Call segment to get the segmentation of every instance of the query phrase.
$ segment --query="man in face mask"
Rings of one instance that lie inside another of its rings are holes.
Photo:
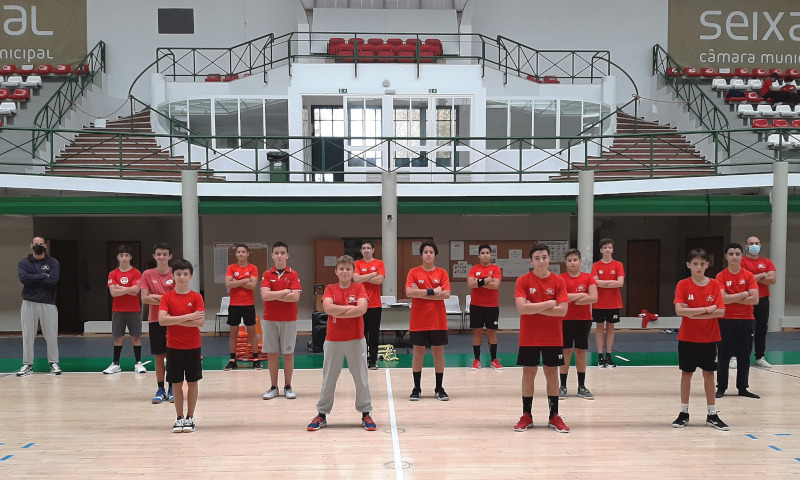
[[[23,365],[16,375],[22,377],[33,373],[34,349],[34,341],[40,323],[47,346],[47,353],[50,366],[50,373],[54,375],[61,375],[61,370],[58,365],[59,355],[57,342],[58,332],[58,313],[55,305],[56,289],[60,274],[60,266],[58,261],[46,254],[46,243],[44,237],[37,236],[32,239],[31,248],[34,252],[18,262],[18,272],[19,280],[23,284],[21,314],[21,321],[23,345]]]
[[[741,262],[742,267],[754,274],[759,288],[759,303],[754,305],[755,329],[754,343],[755,357],[755,365],[766,368],[773,366],[765,360],[766,341],[769,313],[769,286],[776,283],[776,269],[773,263],[769,259],[759,256],[761,245],[759,237],[752,236],[747,239],[746,245],[747,251]],[[740,362],[746,359],[739,359]]]

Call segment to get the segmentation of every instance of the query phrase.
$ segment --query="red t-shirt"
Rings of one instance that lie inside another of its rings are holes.
[[[161,295],[174,288],[174,282],[171,269],[165,274],[159,274],[158,270],[154,268],[145,271],[142,275],[140,282],[140,289],[146,289],[151,293]],[[159,305],[149,305],[149,312],[148,323],[158,322],[158,315]]]
[[[539,314],[521,314],[520,319],[520,325],[519,346],[563,346],[562,317],[556,317]],[[540,278],[531,272],[518,278],[516,284],[514,298],[524,298],[533,303],[539,303],[550,300],[555,300],[559,303],[568,303],[568,299],[565,281],[558,275],[551,273],[546,278]]]
[[[410,331],[447,330],[447,318],[444,300],[433,300],[422,297],[412,299],[410,318]],[[427,271],[421,266],[410,269],[406,284],[407,288],[415,284],[418,289],[425,290],[432,288],[440,287],[444,290],[450,290],[449,276],[446,270],[436,267],[431,271]]]
[[[289,266],[280,274],[274,267],[264,272],[261,288],[268,288],[272,291],[279,291],[287,289],[294,291],[301,291],[301,286],[299,275],[293,270]],[[297,321],[297,302],[286,302],[274,300],[276,301],[265,301],[264,306],[263,319],[270,321]]]
[[[499,289],[490,289],[483,287],[471,289],[471,297],[470,304],[485,307],[498,307]],[[483,279],[490,278],[502,279],[502,271],[500,267],[495,264],[491,264],[488,266],[483,266],[479,264],[472,267],[468,274],[469,278]]]
[[[374,259],[370,262],[367,262],[362,259],[355,261],[355,274],[362,275],[368,274],[374,272],[378,275],[385,276],[386,275],[384,263],[380,260]],[[368,308],[380,308],[382,305],[381,298],[381,285],[365,282],[361,283],[364,287],[368,296],[369,300]]]
[[[620,277],[624,277],[624,268],[620,261],[613,260],[607,264],[601,260],[593,263],[591,275],[600,280],[616,280]],[[622,308],[623,306],[620,288],[602,288],[598,287],[598,300],[592,307],[596,309],[615,309]]]
[[[758,289],[758,285],[753,274],[743,268],[735,275],[726,268],[717,275],[716,280],[720,283],[727,294],[732,294],[744,292],[753,289]],[[730,319],[749,319],[754,320],[753,309],[753,305],[746,305],[738,303],[725,304],[725,315],[721,318]]]
[[[741,262],[742,267],[755,275],[766,272],[776,271],[774,264],[768,259],[763,257],[753,260],[746,256],[743,256]],[[759,290],[759,298],[768,297],[770,296],[769,285],[760,283],[757,282]]]
[[[202,297],[199,293],[192,291],[185,294],[180,294],[172,290],[163,294],[158,310],[167,312],[171,316],[180,316],[192,313],[198,311],[205,311],[204,302]],[[201,333],[199,327],[189,327],[181,325],[169,325],[167,328],[167,347],[177,349],[195,349],[201,347]]]
[[[230,290],[230,305],[235,306],[245,306],[254,305],[254,290],[250,290],[242,286],[235,287]],[[258,277],[258,271],[256,266],[251,264],[242,267],[237,263],[228,266],[226,273],[226,277],[231,277],[235,280],[240,280]]]
[[[139,285],[141,277],[141,273],[138,269],[131,267],[128,271],[123,272],[118,268],[110,272],[108,279],[108,286],[115,285],[125,288],[133,286]],[[141,312],[141,306],[140,295],[138,294],[127,294],[115,297],[112,297],[112,312]]]
[[[572,277],[567,271],[559,275],[565,280],[566,288],[568,293],[589,293],[589,286],[598,284],[591,274],[581,271],[577,277]],[[578,305],[571,301],[568,306],[568,310],[564,320],[592,320],[592,304]]]
[[[364,331],[363,316],[348,318],[338,318],[330,316],[327,323],[327,330],[326,341],[349,341],[364,338]],[[356,306],[360,298],[369,298],[363,284],[352,282],[348,289],[343,289],[338,283],[327,285],[324,293],[323,298],[332,298],[335,305],[347,305]]]
[[[692,308],[702,308],[714,305],[721,309],[726,308],[721,293],[722,287],[717,280],[711,278],[705,286],[698,286],[691,277],[680,281],[677,285],[673,304],[685,304]],[[678,335],[678,340],[697,343],[713,343],[721,340],[718,318],[699,319],[683,316]]]

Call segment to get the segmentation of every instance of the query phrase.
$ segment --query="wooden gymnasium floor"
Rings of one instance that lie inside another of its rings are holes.
[[[67,373],[57,378],[41,372],[21,379],[7,373],[0,380],[0,479],[29,478],[34,475],[62,478],[110,478],[116,475],[147,478],[351,478],[606,478],[781,478],[800,475],[800,365],[779,365],[770,370],[751,369],[751,390],[762,395],[760,401],[731,395],[717,401],[721,418],[732,426],[727,433],[706,426],[700,373],[695,375],[690,407],[691,421],[683,430],[670,427],[679,410],[679,372],[676,366],[600,368],[588,367],[587,384],[597,397],[593,402],[574,397],[576,377],[572,369],[569,379],[570,395],[560,407],[572,432],[562,435],[546,427],[547,410],[542,372],[538,373],[534,406],[535,428],[519,433],[512,430],[520,414],[520,368],[507,367],[502,372],[489,369],[447,368],[444,382],[452,401],[441,402],[432,397],[433,369],[423,371],[423,400],[408,402],[412,376],[406,367],[369,372],[377,432],[365,432],[353,407],[354,393],[350,376],[345,370],[340,378],[334,411],[328,417],[329,427],[312,433],[304,428],[314,415],[321,379],[321,369],[297,370],[294,384],[298,399],[261,400],[268,371],[207,371],[201,383],[195,434],[174,434],[169,430],[174,419],[173,404],[151,405],[154,383],[153,372],[141,376],[129,372],[108,376],[92,373]]]

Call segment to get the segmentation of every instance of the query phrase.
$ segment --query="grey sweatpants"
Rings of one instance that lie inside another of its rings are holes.
[[[58,335],[58,313],[55,305],[28,301],[23,299],[21,307],[21,322],[23,346],[23,364],[28,365],[33,365],[34,361],[34,342],[40,323],[43,336],[46,339],[48,360],[51,363],[59,363],[59,353],[57,341]]]
[[[320,399],[317,405],[318,412],[326,415],[330,413],[333,407],[336,384],[342,369],[344,359],[347,358],[348,368],[353,378],[356,390],[355,405],[356,411],[363,413],[372,411],[371,398],[368,381],[367,348],[365,338],[348,341],[325,341],[323,347],[324,354],[323,369],[323,378],[320,395]]]

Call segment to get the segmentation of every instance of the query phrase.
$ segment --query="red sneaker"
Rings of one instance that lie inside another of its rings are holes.
[[[480,360],[475,359],[473,362],[472,366],[469,368],[473,371],[476,371],[480,369],[481,368],[481,364]]]
[[[496,370],[503,370],[503,366],[500,363],[498,359],[495,359],[491,361],[491,367]]]
[[[564,422],[564,418],[559,415],[555,415],[549,419],[548,426],[555,429],[558,433],[569,433],[570,429]]]
[[[514,430],[518,432],[524,431],[533,426],[533,422],[532,415],[528,413],[524,413],[520,418],[517,424],[515,425]]]

